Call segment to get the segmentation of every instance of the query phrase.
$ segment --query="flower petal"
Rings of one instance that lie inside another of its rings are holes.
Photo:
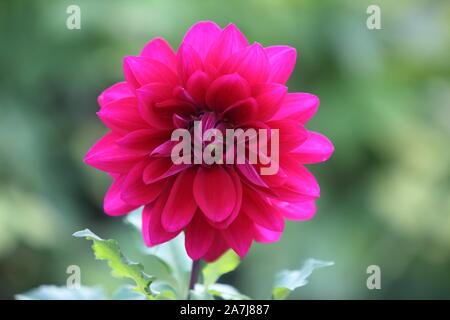
[[[324,136],[318,133],[312,132],[308,132],[308,137],[306,141],[297,148],[292,151],[292,155],[297,159],[303,164],[319,163],[328,160],[334,151],[334,147],[330,141]]]
[[[206,216],[213,221],[222,221],[228,217],[231,214],[236,203],[236,191],[231,177],[223,167],[218,165],[215,165],[209,168],[200,167],[197,172],[193,186],[194,196],[198,205]]]
[[[269,61],[263,48],[259,43],[256,43],[236,53],[227,60],[220,69],[220,73],[223,74],[238,73],[250,83],[255,84],[265,82],[267,81],[269,72]]]
[[[204,260],[208,262],[212,262],[219,258],[219,257],[227,251],[230,247],[220,233],[220,232],[216,231],[214,237],[213,241],[209,249],[205,255],[203,257]]]
[[[156,38],[151,41],[145,45],[140,55],[156,60],[164,64],[169,67],[174,71],[176,71],[176,54],[170,46],[164,39],[160,38]]]
[[[175,85],[178,83],[178,79],[175,73],[166,65],[154,59],[142,56],[128,56],[124,58],[123,68],[125,77],[128,83],[136,89],[146,84],[157,82]]]
[[[210,219],[207,220],[214,228],[223,229],[227,228],[236,218],[240,212],[242,203],[243,191],[241,180],[239,176],[234,169],[227,168],[226,169],[230,176],[233,182],[236,193],[236,203],[231,214],[227,218],[222,221],[218,222],[211,221]]]
[[[88,152],[84,160],[84,162],[91,166],[100,170],[112,173],[127,173],[137,162],[145,157],[148,152],[122,149],[118,146],[115,141],[119,136],[114,133],[109,133],[99,140]]]
[[[316,211],[316,207],[314,201],[309,201],[298,203],[293,203],[278,201],[274,201],[275,205],[279,208],[283,216],[287,219],[297,221],[301,221],[310,219],[314,217]]]
[[[122,191],[121,196],[122,200],[130,204],[140,206],[150,203],[156,199],[160,194],[164,185],[165,181],[161,180],[156,182],[152,184],[145,184],[143,181],[143,172],[149,160],[145,160],[135,165],[127,175],[122,187]]]
[[[317,96],[307,93],[291,93],[287,94],[278,111],[273,118],[274,120],[285,119],[289,119],[298,121],[304,124],[305,123],[310,120],[317,110],[320,102]]]
[[[228,228],[222,230],[222,234],[224,238],[230,247],[242,258],[246,255],[251,246],[252,241],[254,236],[254,222],[245,215],[242,214],[238,216]]]
[[[284,221],[281,215],[278,211],[276,207],[272,205],[257,194],[253,193],[250,189],[244,187],[244,200],[242,204],[242,211],[257,224],[258,224],[270,230],[279,232],[283,231],[284,225]]]
[[[186,84],[186,88],[190,95],[199,106],[202,107],[205,105],[205,101],[206,93],[211,82],[210,76],[204,72],[198,70],[191,75],[188,80]]]
[[[139,130],[133,131],[127,134],[116,141],[119,146],[125,148],[141,150],[146,151],[149,153],[168,139],[170,139],[170,131],[162,131],[154,129],[143,129]]]
[[[191,221],[188,225],[185,230],[185,244],[186,250],[189,256],[192,260],[196,260],[202,258],[211,246],[212,242],[213,242],[215,233],[213,228],[206,222],[205,218],[201,212],[197,211]]]
[[[256,224],[254,226],[255,241],[262,243],[270,243],[278,241],[281,237],[282,236],[282,232],[278,232],[267,229]]]
[[[306,140],[308,136],[308,132],[303,125],[299,122],[293,120],[287,119],[282,120],[272,120],[266,123],[273,129],[279,129],[279,148],[281,154],[292,150],[300,146]]]
[[[182,171],[190,167],[190,164],[174,164],[170,158],[151,158],[151,159],[144,170],[143,175],[143,179],[145,184],[150,184],[162,179],[166,178]]]
[[[196,173],[196,169],[192,168],[182,172],[177,176],[163,210],[161,218],[162,225],[167,231],[172,232],[180,230],[186,226],[189,223],[197,209],[197,205],[192,194],[192,187]]]
[[[107,192],[105,196],[104,203],[104,212],[109,215],[113,216],[117,216],[126,214],[130,212],[138,207],[130,204],[123,201],[120,196],[122,189],[122,185],[126,175],[121,175],[114,180]]]
[[[161,213],[166,200],[167,200],[169,188],[165,188],[162,194],[157,201],[145,206],[142,215],[142,229],[144,241],[147,246],[151,247],[168,241],[176,237],[181,231],[169,232],[164,229],[161,224]]]
[[[273,83],[265,83],[253,86],[252,90],[257,101],[258,107],[257,119],[264,121],[269,119],[276,114],[282,103],[286,95],[288,88],[284,85]]]
[[[208,89],[206,97],[206,102],[209,108],[218,112],[224,111],[228,107],[232,105],[238,101],[243,100],[250,97],[250,87],[247,81],[237,74],[231,74],[229,75],[221,76],[212,82]]]
[[[214,43],[209,51],[206,59],[207,63],[213,65],[218,68],[229,58],[235,53],[245,48],[249,45],[244,35],[240,31],[233,23],[224,28],[220,35]]]
[[[98,98],[98,102],[101,107],[113,101],[125,98],[129,98],[134,97],[134,95],[133,91],[130,87],[127,82],[120,82],[108,88],[101,93]]]
[[[257,111],[258,107],[255,99],[253,97],[238,101],[223,111],[223,116],[233,124],[239,124],[243,122],[247,121],[253,118]]]
[[[274,46],[265,48],[265,51],[269,59],[270,63],[270,73],[268,81],[283,84],[285,84],[289,78],[294,68],[296,61],[297,54],[296,49],[288,46]]]
[[[131,131],[142,129],[148,126],[144,120],[141,117],[137,108],[137,103],[136,98],[127,98],[123,99],[115,100],[103,106],[97,114],[104,124],[113,131],[118,133],[125,134]]]
[[[207,54],[211,46],[221,34],[221,30],[219,26],[213,22],[209,21],[199,22],[192,26],[183,39],[182,44],[189,44],[191,47],[196,48],[201,57],[204,58]]]
[[[186,83],[190,76],[197,71],[201,71],[203,68],[203,63],[201,58],[199,54],[196,49],[188,44],[189,43],[185,43],[181,45],[178,51],[177,57],[178,61],[178,73],[182,81],[182,83]]]

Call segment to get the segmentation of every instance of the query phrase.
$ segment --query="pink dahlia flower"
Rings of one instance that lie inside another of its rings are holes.
[[[126,56],[123,65],[125,80],[105,90],[98,98],[100,109],[98,116],[111,131],[92,146],[85,159],[86,163],[111,175],[114,181],[105,196],[104,211],[111,216],[123,215],[143,205],[142,224],[143,237],[147,246],[154,246],[170,240],[184,230],[186,251],[192,259],[215,260],[231,247],[241,258],[246,255],[253,241],[268,243],[277,241],[283,232],[284,220],[307,220],[315,215],[315,201],[320,195],[318,183],[304,165],[328,160],[333,151],[333,145],[323,135],[306,130],[304,126],[317,110],[320,99],[309,93],[289,93],[285,84],[295,65],[296,49],[286,46],[273,46],[265,48],[258,43],[250,45],[242,33],[232,24],[222,29],[212,22],[201,22],[194,25],[186,34],[177,53],[162,39],[154,39],[145,46],[139,56]],[[173,164],[171,153],[174,143],[171,139],[172,132],[178,128],[191,129],[194,120],[201,121],[204,129],[249,128],[279,129],[279,171],[272,175],[260,175],[261,163],[221,164]]]

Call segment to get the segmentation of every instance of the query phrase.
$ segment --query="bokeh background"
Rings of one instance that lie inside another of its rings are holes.
[[[106,131],[96,116],[98,93],[122,78],[122,58],[127,55],[137,55],[144,44],[154,37],[165,37],[176,49],[186,30],[198,20],[212,20],[223,27],[233,21],[251,41],[257,41],[265,46],[283,44],[297,47],[299,54],[298,63],[288,84],[291,92],[304,91],[320,96],[322,106],[307,128],[326,134],[337,149],[330,161],[310,167],[319,180],[322,192],[316,217],[308,222],[288,222],[282,240],[274,244],[255,244],[241,266],[224,280],[254,298],[267,298],[277,270],[298,268],[307,257],[336,261],[336,266],[319,270],[312,275],[310,284],[293,293],[292,299],[450,299],[450,1],[385,0],[339,1],[249,0],[205,1],[201,0],[121,1],[38,1],[1,0],[0,8],[0,298],[7,299],[42,284],[65,284],[67,265],[80,265],[83,285],[103,285],[110,291],[121,281],[111,278],[106,263],[95,261],[87,242],[70,236],[73,232],[87,227],[103,237],[117,239],[131,259],[144,262],[147,273],[152,273],[151,262],[133,250],[130,228],[119,218],[111,218],[102,213],[102,198],[110,182],[107,175],[84,164],[82,160],[89,147]],[[381,7],[382,30],[368,30],[366,8],[373,3]],[[373,264],[381,266],[382,290],[368,290],[366,268]],[[81,30],[68,30],[66,9],[71,3],[81,6]]]

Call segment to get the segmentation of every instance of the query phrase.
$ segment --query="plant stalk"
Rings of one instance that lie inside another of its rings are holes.
[[[201,261],[200,259],[196,260],[193,260],[191,275],[189,287],[189,291],[190,290],[194,289],[195,284],[197,283],[200,271]]]

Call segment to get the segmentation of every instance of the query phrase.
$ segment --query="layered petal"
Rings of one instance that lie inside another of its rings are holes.
[[[164,189],[161,196],[159,197],[157,201],[145,206],[142,215],[142,229],[144,241],[147,246],[151,247],[168,241],[174,238],[178,235],[180,231],[170,232],[163,228],[161,221],[161,214],[165,203],[168,197],[169,192],[171,183],[169,182]]]
[[[191,169],[185,170],[177,175],[169,196],[163,210],[161,218],[162,224],[167,231],[172,232],[180,230],[186,226],[191,220],[194,214],[197,209],[197,205],[192,194],[192,187],[196,173],[196,169],[192,168]]]
[[[312,132],[308,132],[308,137],[304,143],[297,148],[292,151],[291,155],[301,163],[304,164],[319,163],[328,160],[334,151],[334,147],[330,141],[324,136],[318,133]]]
[[[84,160],[85,162],[93,167],[103,171],[114,173],[126,173],[138,162],[146,156],[147,152],[138,150],[128,150],[120,148],[115,141],[120,137],[114,133],[109,133],[99,140],[88,152]]]
[[[232,179],[225,169],[221,166],[216,165],[209,168],[200,167],[194,180],[193,189],[194,196],[197,203],[206,217],[215,222],[222,221],[228,217],[231,214],[236,203],[236,191]]]
[[[203,257],[210,248],[213,242],[215,234],[215,230],[208,224],[202,212],[197,210],[192,220],[188,225],[185,230],[185,244],[186,250],[190,258],[194,260],[197,260]]]
[[[228,75],[222,76],[212,82],[208,89],[206,96],[206,102],[209,107],[217,112],[220,112],[225,110],[230,106],[239,101],[244,100],[250,97],[250,87],[247,81],[238,74],[230,74]]]
[[[188,44],[192,47],[197,49],[202,58],[206,57],[211,47],[216,41],[219,37],[222,31],[219,26],[213,22],[207,21],[197,23],[193,26],[190,29],[183,38],[182,45]]]
[[[176,54],[170,46],[164,39],[160,38],[156,38],[151,41],[145,45],[140,55],[146,57],[151,58],[164,64],[170,68],[171,70],[176,71]]]
[[[108,190],[105,196],[104,203],[104,212],[112,216],[118,216],[126,214],[130,212],[138,207],[125,202],[121,199],[121,195],[122,187],[125,177],[124,175],[121,175],[115,179]]]
[[[283,84],[285,84],[289,78],[294,68],[296,61],[297,54],[296,49],[288,46],[272,46],[264,49],[268,57],[270,64],[270,72],[269,76],[268,81]]]
[[[99,96],[98,98],[98,102],[101,107],[102,107],[111,102],[117,100],[126,98],[130,98],[134,97],[134,95],[133,91],[130,87],[127,82],[120,82],[116,84],[115,84],[102,92]]]
[[[298,121],[303,124],[310,120],[317,110],[319,106],[319,100],[317,96],[307,93],[291,93],[287,94],[278,111],[273,118],[273,120],[285,119],[289,119]]]

